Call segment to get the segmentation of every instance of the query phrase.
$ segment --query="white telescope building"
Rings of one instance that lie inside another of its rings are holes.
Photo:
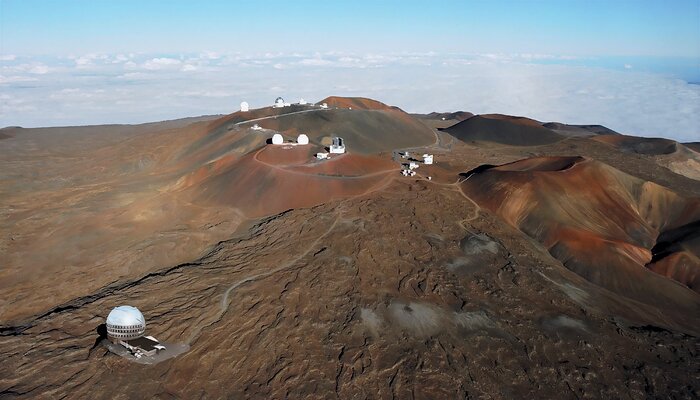
[[[137,358],[145,356],[152,356],[165,349],[165,346],[152,336],[144,336],[146,327],[146,322],[144,316],[137,308],[130,306],[118,306],[109,313],[106,320],[106,326],[108,339],[113,343],[123,346],[130,351]]]
[[[343,139],[339,137],[332,137],[332,142],[329,148],[329,152],[332,154],[341,154],[345,153],[345,147]]]
[[[108,337],[113,341],[126,340],[134,339],[140,337],[145,333],[146,325],[145,319],[143,315],[137,308],[130,306],[118,306],[110,312],[106,320],[106,325]]]
[[[277,133],[273,135],[271,142],[275,145],[282,145],[284,142],[283,136],[281,134]]]

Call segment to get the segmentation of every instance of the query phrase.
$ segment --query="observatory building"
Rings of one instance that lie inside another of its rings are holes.
[[[240,105],[240,111],[243,112],[248,112],[249,110],[249,104],[247,102],[243,101]]]
[[[274,105],[272,106],[275,108],[281,108],[285,106],[285,103],[283,98],[282,97],[278,97],[275,101]]]
[[[137,308],[130,306],[118,306],[109,313],[106,320],[106,326],[108,339],[113,343],[120,345],[131,351],[134,356],[138,358],[142,356],[150,356],[155,355],[158,351],[166,349],[156,339],[151,336],[143,336],[146,328],[146,322],[144,316]]]
[[[144,315],[136,308],[131,306],[118,306],[110,312],[106,320],[106,325],[108,336],[114,342],[117,340],[124,340],[135,339],[144,335],[146,326]]]
[[[309,143],[309,139],[307,135],[305,134],[300,134],[297,139],[297,144],[302,145],[308,145]]]
[[[259,124],[255,124],[250,128],[253,130],[262,130],[263,128],[258,125]]]
[[[423,160],[424,164],[429,165],[433,164],[433,155],[429,154],[423,154]]]
[[[328,107],[327,103],[322,103],[320,106],[321,109],[328,109]]]
[[[307,103],[305,99],[301,98],[300,97],[299,104],[302,105],[306,105]]]
[[[277,145],[282,145],[284,142],[284,140],[281,134],[277,133],[275,134],[274,134],[271,141],[272,141],[272,144]]]
[[[343,139],[339,137],[332,137],[332,142],[328,151],[332,154],[342,154],[346,151]]]

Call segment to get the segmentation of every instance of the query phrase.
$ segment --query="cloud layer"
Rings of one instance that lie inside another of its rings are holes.
[[[412,112],[467,110],[476,113],[494,112],[528,116],[539,120],[581,124],[602,124],[621,132],[635,135],[668,137],[683,141],[700,140],[700,87],[669,76],[635,71],[634,65],[621,65],[616,69],[566,64],[572,57],[530,54],[508,55],[489,54],[470,56],[427,53],[377,54],[349,54],[339,53],[293,54],[271,53],[250,55],[205,52],[198,54],[159,55],[137,54],[89,54],[50,59],[3,55],[0,59],[0,126],[46,126],[115,123],[136,123],[206,114],[227,113],[237,110],[240,101],[247,100],[253,108],[268,105],[279,95],[293,101],[301,97],[314,101],[332,95],[372,97]]]

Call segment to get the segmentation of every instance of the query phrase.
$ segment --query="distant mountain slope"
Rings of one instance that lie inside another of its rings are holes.
[[[442,130],[465,142],[476,141],[485,141],[517,146],[531,146],[552,143],[562,140],[564,136],[544,127],[538,122],[528,118],[508,116],[497,114],[477,115]]]
[[[422,118],[444,120],[454,120],[461,121],[465,120],[474,116],[474,114],[470,112],[462,111],[457,111],[455,112],[441,112],[443,113],[436,112],[432,112],[428,114],[422,114],[420,115]]]
[[[624,135],[600,135],[590,139],[610,145],[625,153],[631,153],[647,155],[653,157],[657,164],[667,168],[676,173],[696,180],[700,180],[700,154],[686,144],[682,144],[670,139],[639,137]],[[694,146],[691,142],[690,146]]]
[[[543,126],[565,136],[579,136],[602,135],[618,135],[620,134],[602,125],[573,125],[556,122],[543,123]]]
[[[602,135],[592,138],[594,140],[609,144],[614,146],[622,151],[626,152],[650,155],[661,155],[675,153],[678,149],[679,143],[669,139],[661,138],[653,138],[639,137],[624,135]]]
[[[329,107],[350,108],[361,110],[401,110],[397,107],[389,106],[379,101],[362,97],[350,97],[330,96],[318,102],[318,104],[326,103]]]

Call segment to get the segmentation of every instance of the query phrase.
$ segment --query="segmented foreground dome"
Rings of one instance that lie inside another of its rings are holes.
[[[106,325],[108,336],[119,339],[126,340],[134,339],[142,336],[145,332],[146,324],[144,316],[137,308],[130,306],[118,306],[110,312],[106,320]]]

